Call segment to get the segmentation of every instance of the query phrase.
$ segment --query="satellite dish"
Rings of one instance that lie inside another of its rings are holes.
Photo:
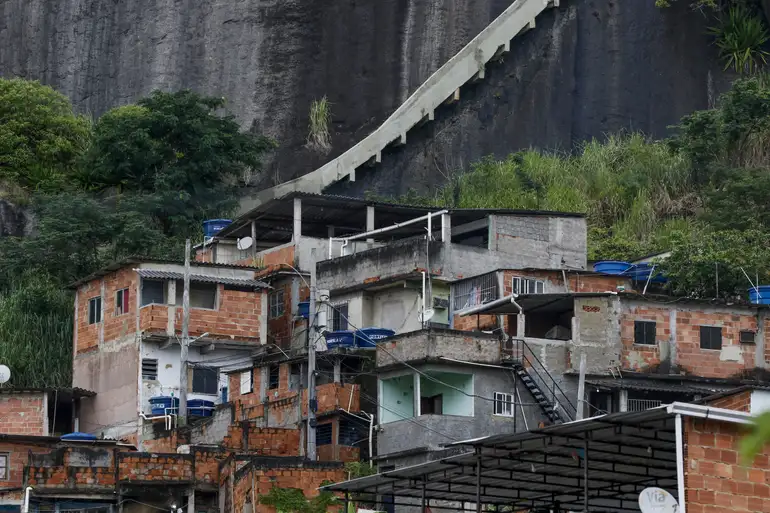
[[[676,499],[667,491],[656,487],[650,487],[643,490],[639,496],[639,505],[642,513],[674,513],[678,512],[678,504]]]
[[[237,240],[237,249],[240,250],[246,250],[250,248],[253,244],[253,240],[252,237],[246,236],[248,237],[244,237]]]
[[[431,308],[427,308],[422,312],[420,314],[420,321],[423,323],[428,322],[435,314],[435,310]]]
[[[0,365],[0,384],[4,384],[4,383],[8,382],[11,376],[11,372],[8,366],[4,365]]]

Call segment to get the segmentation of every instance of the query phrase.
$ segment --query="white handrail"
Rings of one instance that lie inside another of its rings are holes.
[[[241,202],[242,213],[260,204],[295,191],[313,193],[320,193],[328,186],[348,176],[354,182],[356,169],[374,157],[379,163],[382,150],[396,140],[405,143],[407,132],[424,119],[432,120],[436,108],[452,96],[456,97],[460,87],[476,77],[483,78],[486,63],[501,52],[510,50],[510,41],[526,27],[534,27],[536,17],[550,5],[559,6],[559,0],[516,0],[464,47],[417,88],[402,105],[373,132],[347,151],[318,169],[300,177],[275,186]]]

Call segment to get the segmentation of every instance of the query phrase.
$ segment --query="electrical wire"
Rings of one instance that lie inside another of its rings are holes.
[[[412,417],[407,417],[400,413],[385,406],[377,401],[378,400],[361,391],[360,393],[362,397],[365,397],[378,407],[382,408],[397,416],[429,431],[433,432],[453,441],[459,441],[459,439],[450,436],[426,425],[421,423]]]

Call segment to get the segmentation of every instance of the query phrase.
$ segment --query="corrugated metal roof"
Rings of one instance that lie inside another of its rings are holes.
[[[75,397],[92,397],[96,395],[96,392],[76,387],[4,387],[0,386],[0,394],[29,393],[58,392],[71,394]]]
[[[656,381],[653,376],[649,379],[627,379],[629,378],[617,379],[610,378],[604,379],[590,379],[586,380],[586,384],[615,389],[620,389],[644,391],[649,391],[700,394],[710,394],[718,392],[724,388],[704,385],[696,385],[679,382],[673,383],[669,381],[665,382]]]
[[[190,281],[221,284],[247,287],[264,288],[271,288],[265,282],[257,280],[243,279],[222,277],[199,275],[191,274]],[[184,277],[183,273],[167,271],[163,271],[148,269],[136,269],[137,274],[141,277],[147,279],[178,280],[182,280]]]

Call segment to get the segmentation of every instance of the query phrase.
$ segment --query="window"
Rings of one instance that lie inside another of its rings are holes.
[[[420,415],[433,414],[439,415],[443,414],[443,395],[441,394],[428,397],[421,397],[420,402]]]
[[[143,279],[141,287],[141,305],[144,306],[152,304],[165,304],[166,302],[165,298],[166,282],[159,280],[149,280]]]
[[[519,277],[512,277],[512,293],[517,295],[530,294],[544,294],[544,281],[529,278]]]
[[[216,369],[202,367],[200,368],[193,368],[192,385],[192,392],[196,393],[214,395],[218,394],[218,373]]]
[[[4,480],[8,480],[10,478],[9,473],[9,453],[0,453],[0,481]]]
[[[268,389],[273,390],[271,389],[276,389],[279,387],[280,377],[280,366],[276,364],[269,367],[269,376]]]
[[[755,332],[750,330],[740,330],[740,344],[755,344]]]
[[[326,424],[321,424],[316,427],[316,445],[328,445],[332,444],[332,426],[331,422]]]
[[[634,321],[634,343],[644,345],[656,345],[656,322],[646,321]]]
[[[273,292],[269,294],[268,298],[269,308],[269,318],[274,318],[282,316],[284,313],[284,292],[282,288]]]
[[[297,363],[297,364],[290,364],[289,387],[290,390],[295,391],[307,388],[306,379],[307,381],[307,373],[303,371],[303,365]]]
[[[350,420],[346,419],[339,419],[339,430],[338,441],[339,445],[350,446],[355,446],[356,443],[360,441],[362,437],[356,424]]]
[[[158,359],[153,359],[146,358],[142,360],[142,380],[157,380]]]
[[[242,395],[250,393],[253,391],[253,369],[249,369],[240,373],[240,392]]]
[[[513,415],[513,397],[511,394],[496,392],[494,394],[494,415],[505,416],[509,417]]]
[[[216,300],[217,284],[200,282],[190,282],[190,308],[212,309],[216,309]],[[176,300],[175,302],[177,306],[183,306],[184,283],[180,279],[176,284]]]
[[[89,299],[89,304],[88,321],[89,325],[99,323],[102,321],[102,301],[100,296],[98,296],[93,298]]]
[[[332,321],[332,331],[339,331],[348,330],[348,301],[343,303],[337,304],[332,306],[332,311],[331,315]]]
[[[116,292],[115,299],[115,315],[118,316],[125,314],[129,312],[129,291],[127,287]]]
[[[462,310],[470,307],[487,303],[496,299],[498,295],[497,278],[496,273],[491,273],[453,284],[452,288],[454,307],[455,311]]]
[[[704,326],[700,326],[700,348],[702,349],[721,350],[722,346],[722,327]]]

